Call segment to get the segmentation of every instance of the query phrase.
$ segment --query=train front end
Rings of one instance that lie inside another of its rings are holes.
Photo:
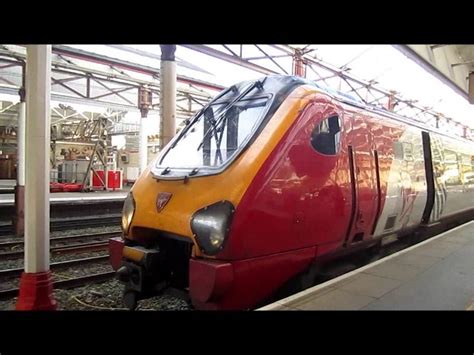
[[[294,77],[272,76],[260,80],[238,84],[223,91],[197,114],[189,122],[162,151],[158,157],[142,174],[133,187],[124,204],[122,221],[123,237],[110,240],[110,259],[118,278],[124,285],[124,302],[130,308],[135,308],[137,300],[169,291],[188,295],[195,308],[202,309],[247,309],[253,307],[261,298],[270,294],[281,282],[275,275],[275,262],[262,257],[265,253],[242,247],[250,236],[241,235],[232,228],[237,219],[241,223],[258,223],[245,214],[239,217],[239,203],[257,173],[302,108],[301,98],[304,94],[301,80]],[[285,271],[280,271],[285,279]]]

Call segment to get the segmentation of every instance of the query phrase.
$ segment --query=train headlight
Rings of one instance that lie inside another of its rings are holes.
[[[209,255],[216,255],[223,247],[229,230],[232,217],[234,210],[234,206],[228,201],[222,201],[206,207],[196,212],[191,219],[191,228],[202,251]]]
[[[122,229],[125,234],[128,234],[128,231],[135,212],[135,203],[132,192],[130,192],[127,196],[124,203],[122,213]]]

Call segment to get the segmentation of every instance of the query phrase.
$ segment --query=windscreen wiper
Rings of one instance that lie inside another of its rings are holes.
[[[218,116],[213,122],[210,122],[211,126],[204,135],[202,140],[197,149],[198,152],[202,147],[204,143],[211,131],[216,132],[220,124],[223,120],[227,112],[235,103],[239,101],[251,92],[254,88],[258,88],[259,90],[263,89],[263,85],[266,79],[266,76],[262,81],[258,80],[252,84],[238,96],[228,104],[222,112]]]
[[[212,109],[208,109],[204,114],[204,124],[203,131],[208,129],[207,126],[213,127],[214,137],[217,141],[218,137],[217,130],[216,132],[215,124],[214,113]],[[210,165],[210,153],[209,155],[211,143],[210,139],[206,139],[208,140],[203,140],[203,147],[204,151],[203,160],[204,165]],[[218,151],[216,151],[216,155],[221,153]]]
[[[193,118],[186,127],[183,128],[179,134],[178,138],[176,139],[170,147],[170,149],[173,149],[176,145],[188,131],[202,114],[208,110],[212,104],[214,104],[215,101],[219,99],[225,95],[230,91],[234,92],[237,90],[234,84],[233,86],[232,86],[225,90],[219,95],[208,103],[203,107],[201,109]]]
[[[214,165],[217,165],[218,159],[220,159],[220,163],[223,163],[223,159],[222,154],[220,149],[224,133],[224,129],[223,128],[219,131],[215,129],[216,148],[216,152],[214,161]],[[238,117],[239,108],[235,106],[231,107],[233,108],[230,108],[224,119],[222,124],[221,127],[224,127],[229,124],[227,123],[229,120],[229,112],[231,118],[236,116],[237,115]],[[229,127],[227,127],[227,130],[229,130]],[[229,133],[229,131],[226,132]]]

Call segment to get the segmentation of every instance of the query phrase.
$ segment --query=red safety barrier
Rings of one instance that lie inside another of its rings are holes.
[[[113,171],[111,170],[107,171],[107,179],[105,179],[105,170],[95,170],[92,176],[92,188],[103,188],[106,182],[106,188],[110,190],[122,189],[122,171]]]
[[[72,183],[57,183],[54,182],[50,183],[50,192],[78,192],[82,191],[82,184]]]
[[[82,184],[70,183],[66,184],[65,183],[63,189],[64,191],[65,192],[78,192],[82,191]]]

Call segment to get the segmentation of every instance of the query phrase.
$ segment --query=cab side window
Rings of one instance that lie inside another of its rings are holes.
[[[312,133],[311,140],[311,144],[316,151],[322,154],[327,155],[333,155],[337,154],[339,150],[340,132],[340,121],[338,116],[332,116],[328,118],[323,120],[318,124],[317,124]]]

